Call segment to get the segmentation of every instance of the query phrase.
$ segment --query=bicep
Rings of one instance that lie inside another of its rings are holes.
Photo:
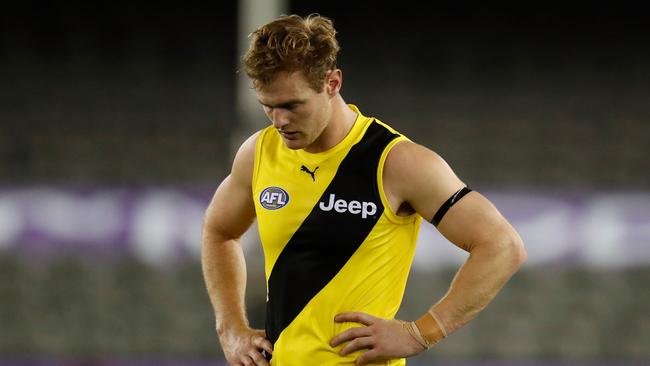
[[[491,202],[481,194],[473,190],[451,207],[440,222],[437,228],[443,236],[456,245],[465,250],[470,251],[479,243],[492,242],[499,239],[516,235],[514,229]]]

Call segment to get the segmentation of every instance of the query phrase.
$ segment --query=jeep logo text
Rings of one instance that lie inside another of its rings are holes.
[[[335,194],[329,194],[329,200],[327,203],[323,202],[319,202],[319,208],[324,211],[331,211],[332,209],[339,213],[343,213],[348,212],[355,215],[360,214],[364,219],[377,213],[377,207],[375,203],[371,202],[361,202],[354,200],[347,202],[342,199],[336,199]]]

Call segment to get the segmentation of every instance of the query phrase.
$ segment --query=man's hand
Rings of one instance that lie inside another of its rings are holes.
[[[221,345],[226,359],[229,365],[234,366],[271,366],[262,354],[262,351],[266,351],[268,354],[272,354],[272,345],[265,335],[265,330],[252,329],[247,327],[235,331],[231,330],[223,333],[220,337]]]
[[[348,342],[339,353],[345,355],[358,350],[365,349],[369,349],[369,351],[362,353],[356,361],[356,365],[364,365],[370,362],[381,361],[412,356],[422,351],[423,347],[415,340],[398,320],[388,320],[380,318],[361,312],[349,312],[338,314],[334,319],[337,323],[352,322],[360,323],[366,326],[352,328],[345,331],[334,337],[330,342],[331,347],[335,347],[345,342]]]

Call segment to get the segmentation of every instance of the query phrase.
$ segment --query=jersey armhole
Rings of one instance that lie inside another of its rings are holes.
[[[391,149],[397,144],[404,141],[410,141],[406,136],[399,136],[393,140],[385,147],[379,160],[377,172],[377,182],[379,194],[383,205],[384,205],[384,211],[388,219],[394,223],[399,224],[404,224],[411,223],[418,218],[419,214],[416,212],[407,216],[400,216],[395,213],[390,205],[390,204],[384,190],[383,179],[383,172],[386,158]]]

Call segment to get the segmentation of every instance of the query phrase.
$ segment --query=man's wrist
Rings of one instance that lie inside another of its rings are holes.
[[[420,338],[421,342],[426,349],[430,348],[446,337],[447,335],[444,325],[433,309],[431,309],[420,318],[413,322],[413,327],[417,337]]]
[[[401,322],[403,327],[409,334],[423,349],[424,350],[428,349],[426,341],[422,338],[421,334],[417,331],[417,327],[414,322],[407,322],[403,321]]]
[[[238,321],[216,321],[216,330],[219,337],[221,337],[230,333],[239,331],[243,329],[248,329],[248,322],[244,320]]]

